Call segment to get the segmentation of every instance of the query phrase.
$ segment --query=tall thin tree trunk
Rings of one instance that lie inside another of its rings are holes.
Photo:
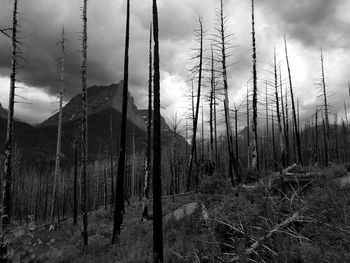
[[[277,163],[277,157],[275,141],[275,133],[274,120],[274,116],[272,108],[271,111],[271,120],[272,124],[271,122],[272,136],[272,141],[273,155],[274,171],[277,171],[278,168]]]
[[[325,119],[322,115],[322,124],[323,132],[324,148],[324,166],[327,167],[328,165],[329,160],[328,157],[329,159],[328,150],[328,146],[326,138],[327,138],[327,130],[325,122]]]
[[[236,158],[234,153],[233,146],[232,129],[231,124],[229,104],[228,87],[227,75],[226,54],[226,46],[225,25],[224,27],[225,22],[223,0],[221,0],[220,3],[220,30],[219,28],[220,33],[221,55],[222,73],[224,88],[224,106],[225,118],[226,132],[228,148],[229,162],[229,174],[231,181],[232,186],[235,186],[234,175],[236,173],[237,182],[240,183],[241,181],[241,176]]]
[[[334,131],[335,135],[334,133],[335,143],[335,151],[337,165],[339,162],[339,150],[338,133],[338,118],[336,112],[334,115]]]
[[[247,84],[247,106],[246,110],[247,118],[247,167],[249,167],[251,166],[250,157],[251,159],[250,152],[250,122],[249,105],[249,89]]]
[[[215,101],[214,100],[215,79],[214,62],[214,54],[213,47],[211,44],[211,76],[210,80],[211,84],[210,99],[210,118],[209,122],[210,126],[210,161],[212,165],[213,160],[214,146],[214,132],[213,130],[214,114],[213,110]]]
[[[74,168],[74,174],[73,191],[73,225],[77,225],[78,204],[78,163],[78,136],[75,140],[74,151],[75,151]]]
[[[17,46],[18,43],[17,38],[17,30],[18,24],[17,17],[18,13],[17,8],[17,0],[14,0],[12,32],[12,49],[11,62],[12,64],[11,69],[10,84],[8,117],[7,118],[7,129],[5,149],[5,162],[4,166],[3,187],[4,188],[3,195],[3,205],[2,226],[3,230],[11,222],[12,206],[12,195],[11,190],[12,186],[13,154],[14,123],[14,112],[15,94],[16,84],[17,62],[18,49]]]
[[[150,26],[149,53],[149,69],[148,92],[148,112],[147,131],[147,135],[146,158],[146,164],[144,184],[143,195],[142,220],[147,220],[149,216],[148,215],[149,196],[150,186],[150,182],[151,160],[151,153],[152,119],[152,82],[153,78],[152,63],[152,23]],[[187,146],[187,139],[186,141],[186,148]],[[186,156],[187,158],[187,153]]]
[[[265,150],[265,169],[266,171],[269,167],[270,154],[269,149],[269,118],[268,113],[269,109],[268,104],[268,91],[267,86],[268,88],[267,82],[266,80],[265,89],[265,95],[266,113],[266,129]]]
[[[116,197],[115,203],[114,218],[112,238],[111,242],[114,244],[117,236],[119,236],[121,230],[121,226],[123,221],[125,196],[124,193],[124,176],[125,166],[126,144],[126,134],[127,116],[128,94],[128,83],[129,51],[129,41],[130,19],[130,0],[127,0],[127,5],[126,28],[125,46],[124,67],[123,95],[122,112],[121,134],[120,141],[120,153],[119,157],[117,179],[115,191]]]
[[[62,122],[62,108],[63,104],[64,82],[64,58],[65,46],[64,31],[64,27],[62,30],[62,38],[60,42],[60,50],[61,54],[60,63],[61,68],[60,75],[60,82],[59,105],[58,128],[56,152],[55,166],[54,175],[53,181],[54,180],[53,192],[51,206],[50,221],[51,225],[49,229],[54,230],[54,219],[55,203],[57,203],[58,181],[59,176],[60,178],[60,170],[61,148],[61,144]]]
[[[83,13],[82,20],[83,18],[83,25],[82,46],[83,50],[82,52],[83,56],[82,71],[82,114],[81,137],[81,163],[82,167],[81,176],[81,202],[82,224],[82,230],[83,242],[86,247],[88,243],[88,232],[87,201],[87,160],[88,156],[87,145],[87,92],[87,0],[84,0]]]
[[[109,151],[110,171],[110,210],[112,213],[112,209],[114,202],[115,204],[114,182],[114,165],[113,161],[114,157],[113,153],[113,147],[114,143],[113,136],[113,112],[112,99],[111,97],[109,102],[110,104],[110,140]]]
[[[324,65],[324,61],[322,49],[321,47],[321,63],[322,81],[323,97],[324,103],[323,108],[324,106],[325,116],[325,143],[328,145],[324,148],[327,149],[327,152],[325,152],[327,161],[326,166],[328,166],[328,162],[331,161],[330,155],[329,150],[330,152],[330,140],[329,121],[328,106],[326,88],[325,78]]]
[[[257,75],[257,69],[256,64],[257,60],[256,49],[255,28],[255,23],[254,4],[254,0],[252,0],[252,39],[253,53],[252,57],[253,61],[253,122],[252,129],[253,133],[252,154],[252,168],[256,168],[259,172],[259,170],[258,150],[257,145],[258,137],[257,132],[258,134],[257,127]]]
[[[235,112],[235,152],[237,160],[238,162],[239,158],[239,154],[238,137],[238,108],[235,107],[234,114]]]
[[[318,165],[318,112],[316,108],[315,117],[315,136],[314,153],[314,161],[316,168]]]
[[[298,131],[298,127],[297,122],[296,112],[294,100],[293,90],[291,74],[289,63],[288,53],[286,41],[285,37],[284,36],[285,50],[287,65],[289,80],[290,89],[290,93],[292,105],[292,110],[294,125],[294,129],[296,141],[297,152],[298,160],[301,166],[302,165],[303,165],[302,155],[301,152],[300,135]]]
[[[189,191],[191,186],[192,168],[195,149],[198,120],[199,112],[200,100],[201,92],[202,78],[203,56],[203,29],[202,20],[200,17],[198,21],[199,23],[199,29],[200,45],[199,56],[199,60],[198,69],[199,67],[198,76],[198,81],[197,96],[196,109],[193,124],[194,125],[193,130],[192,140],[191,147],[190,157],[188,165],[187,180],[187,191]]]
[[[279,102],[278,89],[278,83],[277,68],[276,55],[276,51],[274,47],[274,63],[275,89],[275,95],[276,109],[278,124],[279,139],[280,149],[280,155],[281,159],[280,164],[283,170],[286,166],[286,159],[285,146],[282,125]],[[283,101],[282,94],[281,95],[281,101],[283,117],[284,119]],[[282,84],[280,81],[281,91],[282,92]],[[280,74],[280,80],[281,78],[281,72]]]
[[[162,208],[161,197],[162,193],[161,174],[161,133],[160,110],[160,79],[159,56],[159,46],[158,33],[159,35],[158,19],[157,0],[153,0],[153,20],[154,30],[153,34],[154,38],[154,129],[153,160],[153,214],[154,212],[153,221],[153,260],[155,263],[159,263],[164,261],[163,256],[163,238],[162,215]]]

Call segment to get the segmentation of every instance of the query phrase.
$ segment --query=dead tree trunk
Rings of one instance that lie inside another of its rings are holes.
[[[192,170],[194,154],[195,151],[196,139],[198,120],[199,112],[200,100],[201,92],[202,78],[203,56],[203,29],[202,20],[200,17],[198,21],[199,22],[199,26],[198,35],[200,43],[199,55],[198,74],[198,81],[197,96],[196,109],[193,124],[194,124],[192,138],[190,157],[188,165],[187,180],[187,191],[190,191],[191,184]]]
[[[110,211],[112,211],[113,204],[115,203],[114,183],[114,171],[113,158],[114,160],[113,149],[114,142],[113,137],[113,111],[112,98],[109,98],[110,108],[110,139],[109,152],[110,170],[110,194]]]
[[[238,109],[236,106],[234,110],[235,116],[235,152],[237,160],[238,162],[239,158],[239,154],[238,137]]]
[[[274,48],[274,68],[275,84],[275,93],[276,109],[278,124],[279,138],[281,162],[280,162],[282,169],[286,168],[287,164],[286,165],[286,160],[285,147],[283,135],[282,124],[280,110],[279,102],[278,89],[278,83],[277,68],[276,55],[276,51]],[[283,105],[283,100],[281,97],[282,110],[283,114],[283,118],[284,118]]]
[[[75,153],[74,166],[74,173],[73,192],[73,225],[77,225],[78,204],[78,192],[77,194],[78,186],[78,139],[80,138],[76,137],[75,140],[74,149]]]
[[[149,196],[150,184],[151,159],[151,145],[152,117],[152,82],[153,78],[152,63],[152,23],[150,27],[149,51],[149,69],[148,92],[148,112],[147,131],[147,135],[146,158],[146,164],[144,184],[143,195],[142,221],[143,220],[147,220],[149,216],[148,215]]]
[[[269,109],[268,102],[268,91],[267,87],[268,87],[267,81],[266,80],[265,91],[265,95],[266,113],[265,111],[266,117],[266,130],[265,147],[265,171],[267,171],[269,167],[270,154],[269,147],[269,117],[268,113]]]
[[[130,18],[130,0],[127,0],[127,5],[126,28],[125,46],[124,63],[124,71],[123,92],[122,115],[121,131],[120,144],[120,153],[119,157],[117,179],[115,191],[116,197],[115,203],[114,218],[112,238],[111,242],[114,244],[117,236],[119,236],[121,230],[121,226],[123,221],[125,196],[124,195],[124,176],[125,166],[126,144],[126,134],[127,116],[128,94],[128,83],[129,51],[129,40]]]
[[[161,176],[161,133],[160,110],[160,79],[159,56],[159,41],[158,36],[159,32],[158,21],[158,15],[157,0],[153,0],[153,22],[154,28],[153,32],[154,40],[154,105],[154,124],[153,165],[153,213],[154,211],[153,220],[153,261],[156,263],[160,263],[164,261],[163,256],[163,238],[162,215],[162,208],[161,197],[162,193]]]
[[[326,166],[328,166],[328,162],[331,161],[330,154],[329,155],[330,143],[329,123],[329,121],[328,106],[326,88],[325,78],[324,67],[324,62],[322,48],[321,49],[321,63],[322,81],[323,99],[324,103],[323,108],[324,106],[325,118],[325,143],[328,145],[324,148],[327,149],[327,152],[325,152],[327,163],[326,161]]]
[[[334,131],[335,147],[335,151],[337,165],[339,162],[339,151],[338,134],[338,118],[336,112],[334,115]]]
[[[272,141],[273,153],[273,157],[274,171],[277,171],[278,169],[277,160],[277,156],[275,142],[275,133],[274,120],[274,116],[272,108],[271,110],[271,120],[272,124],[271,122],[272,128],[271,126],[272,132]]]
[[[293,90],[291,74],[288,55],[287,46],[285,37],[284,36],[285,50],[287,65],[289,80],[290,89],[290,93],[292,105],[292,110],[294,125],[294,129],[296,141],[297,151],[298,160],[301,166],[303,163],[301,151],[300,134],[299,135],[298,129],[296,113],[295,105],[294,100]]]
[[[88,156],[87,145],[87,92],[87,0],[84,0],[83,13],[82,20],[83,18],[83,24],[82,47],[83,60],[82,67],[82,114],[81,137],[81,163],[82,167],[81,176],[81,200],[82,226],[82,232],[83,242],[86,248],[87,247],[88,241],[88,232],[87,201],[87,160]]]
[[[256,51],[255,27],[254,3],[254,0],[252,0],[252,39],[253,53],[252,57],[253,61],[253,118],[252,129],[253,133],[252,154],[252,168],[259,170],[258,150],[257,145],[258,138],[257,131],[257,78],[257,73],[256,64],[257,60]]]
[[[247,167],[249,167],[251,166],[250,157],[251,159],[250,152],[250,122],[249,105],[249,89],[247,84],[247,103],[246,107],[247,121]]]
[[[241,181],[241,176],[236,158],[234,153],[233,146],[232,129],[231,124],[229,104],[227,72],[226,57],[227,59],[226,48],[226,44],[227,46],[226,40],[227,36],[225,34],[225,18],[224,13],[223,0],[220,0],[220,26],[219,30],[220,40],[221,61],[222,67],[222,73],[224,88],[224,106],[225,118],[226,132],[228,148],[229,162],[229,173],[231,181],[232,186],[235,186],[234,175],[235,173],[238,183],[242,182]]]
[[[213,124],[214,118],[213,107],[215,102],[214,99],[215,80],[214,61],[214,53],[212,45],[211,48],[211,76],[210,80],[211,84],[210,99],[210,118],[209,122],[210,126],[210,158],[211,166],[213,161],[214,145],[214,139]]]
[[[329,155],[328,154],[328,146],[326,138],[327,136],[327,131],[325,121],[325,119],[322,115],[322,123],[323,133],[324,149],[324,166],[326,167],[328,166],[329,158],[328,160]]]
[[[57,136],[56,157],[55,163],[54,178],[53,194],[52,196],[51,207],[50,222],[51,224],[50,229],[54,230],[54,218],[55,204],[57,203],[58,179],[60,176],[60,168],[61,148],[61,144],[62,122],[62,107],[63,103],[64,83],[64,58],[65,46],[64,31],[64,27],[62,30],[62,38],[60,42],[60,50],[61,54],[60,63],[61,68],[60,77],[60,82],[59,105],[58,128]]]
[[[5,162],[4,166],[3,187],[4,188],[3,195],[3,205],[2,226],[3,230],[11,221],[12,205],[12,195],[11,191],[12,187],[12,175],[13,165],[12,161],[13,153],[14,123],[14,106],[15,100],[16,78],[17,69],[18,43],[17,36],[18,24],[17,15],[18,17],[17,4],[17,0],[14,0],[13,18],[12,33],[12,49],[11,62],[12,64],[11,69],[10,84],[8,117],[7,118],[7,129],[5,149]]]
[[[315,134],[314,155],[314,161],[316,168],[318,165],[318,112],[316,108],[315,117]]]

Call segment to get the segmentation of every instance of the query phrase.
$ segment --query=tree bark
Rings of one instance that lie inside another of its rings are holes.
[[[58,180],[59,176],[60,178],[60,170],[61,148],[61,144],[62,122],[62,108],[63,104],[64,82],[64,58],[65,46],[64,31],[64,27],[62,30],[62,38],[60,42],[61,53],[60,64],[61,68],[60,75],[60,82],[59,105],[58,127],[57,136],[56,157],[55,161],[54,180],[53,192],[51,206],[51,211],[50,218],[51,224],[50,229],[54,230],[54,219],[55,203],[57,202]]]
[[[282,124],[280,110],[279,102],[278,89],[278,83],[277,68],[276,55],[276,51],[274,48],[274,68],[275,84],[275,92],[276,110],[278,123],[279,139],[281,159],[280,163],[283,170],[287,165],[286,162],[285,145],[283,135]],[[283,99],[281,98],[282,112],[283,110]],[[284,112],[283,114],[283,119],[284,117]]]
[[[285,50],[287,65],[289,79],[290,91],[292,106],[292,110],[294,125],[294,129],[296,141],[297,152],[298,160],[301,166],[303,163],[301,151],[300,134],[299,135],[298,129],[296,113],[295,105],[294,100],[293,90],[291,74],[289,63],[288,53],[286,41],[285,37],[284,36]]]
[[[328,166],[328,162],[331,161],[331,157],[329,153],[330,147],[330,140],[329,123],[328,104],[327,100],[326,85],[325,80],[324,65],[324,61],[322,49],[321,47],[321,65],[322,81],[323,97],[324,103],[323,108],[324,106],[325,116],[325,144],[327,144],[325,147],[326,150],[327,148],[327,152],[325,152],[326,158],[325,156],[326,162],[326,166]]]
[[[258,138],[257,133],[257,88],[257,77],[256,60],[257,62],[256,49],[255,29],[255,25],[254,4],[254,0],[252,0],[252,34],[253,56],[253,107],[253,122],[252,129],[253,133],[252,154],[252,168],[259,170],[258,150],[257,145]]]
[[[115,203],[114,218],[112,238],[111,242],[114,244],[117,236],[119,236],[121,230],[121,226],[123,221],[124,211],[124,203],[125,199],[124,190],[124,176],[125,166],[126,144],[126,133],[127,117],[128,95],[128,82],[129,50],[129,41],[130,19],[130,0],[127,0],[127,5],[126,28],[125,46],[124,65],[124,72],[123,93],[122,116],[121,130],[120,145],[120,153],[119,157],[117,179],[115,191],[116,197]]]
[[[3,230],[11,221],[12,207],[12,195],[11,191],[12,187],[12,172],[13,166],[12,162],[13,154],[14,123],[14,109],[15,97],[17,65],[17,58],[18,52],[17,43],[18,45],[17,36],[17,32],[18,22],[17,17],[18,13],[17,6],[17,0],[14,0],[13,18],[12,33],[12,50],[11,61],[12,61],[10,81],[9,104],[8,114],[7,121],[7,129],[5,149],[5,162],[4,166],[3,189],[4,187],[3,196],[3,205],[2,226]]]
[[[151,150],[152,122],[152,82],[153,78],[152,63],[152,23],[150,26],[149,50],[149,69],[148,92],[148,112],[147,131],[147,135],[146,158],[146,164],[144,184],[143,195],[142,221],[143,220],[147,220],[149,216],[148,213],[149,198],[150,184],[151,159]]]
[[[78,204],[78,182],[78,136],[75,140],[75,151],[74,170],[74,174],[73,191],[73,225],[77,225]]]
[[[88,157],[87,144],[87,86],[87,0],[84,0],[83,11],[83,17],[82,15],[83,23],[82,48],[83,48],[82,55],[83,53],[82,74],[82,114],[81,137],[81,163],[82,167],[81,176],[81,202],[82,224],[82,234],[84,246],[87,247],[88,241],[88,232],[87,201],[87,161]]]
[[[195,152],[196,140],[197,129],[199,113],[200,100],[201,92],[202,78],[203,56],[203,29],[202,20],[200,17],[198,21],[199,23],[199,33],[200,41],[199,60],[198,69],[199,67],[198,76],[197,98],[196,105],[196,109],[193,124],[193,130],[191,147],[189,163],[188,162],[187,181],[187,191],[190,191],[191,184],[192,170],[194,156]]]
[[[154,132],[153,139],[154,137],[153,152],[153,223],[153,261],[156,263],[163,262],[163,238],[162,215],[162,208],[161,197],[162,193],[161,174],[161,133],[160,110],[160,79],[159,56],[159,41],[158,36],[159,32],[158,21],[158,15],[157,0],[153,0],[153,24],[154,28],[153,32],[154,42],[154,81],[153,79],[154,87]]]

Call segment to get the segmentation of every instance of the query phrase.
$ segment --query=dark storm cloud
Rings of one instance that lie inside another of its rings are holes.
[[[60,0],[62,1],[33,0],[31,1],[19,1],[20,21],[22,28],[21,35],[25,44],[22,48],[26,61],[20,71],[19,78],[29,85],[47,90],[51,94],[57,93],[58,79],[58,69],[57,64],[59,52],[56,44],[60,38],[61,27],[65,26],[67,45],[65,65],[66,71],[65,78],[67,93],[69,97],[80,91],[80,70],[81,60],[80,55],[81,45],[79,40],[82,23],[80,19],[80,7],[83,1]],[[118,82],[122,79],[123,73],[125,13],[125,1],[117,1],[107,0],[103,4],[99,1],[89,1],[88,12],[88,77],[89,85],[100,84],[108,84],[112,82]],[[167,0],[159,3],[160,22],[161,26],[160,37],[161,41],[162,69],[168,71],[178,71],[175,56],[179,52],[178,43],[187,39],[191,38],[193,30],[191,26],[197,15],[201,12],[205,13],[209,0],[202,1],[196,0],[186,5],[186,0],[178,1]],[[143,89],[147,81],[148,61],[148,34],[151,15],[151,1],[137,1],[132,4],[130,47],[130,79],[131,89]],[[8,75],[10,62],[10,44],[9,40],[2,38],[0,44],[0,72],[1,76]],[[12,0],[3,0],[1,4],[0,19],[0,28],[11,27],[11,18]]]

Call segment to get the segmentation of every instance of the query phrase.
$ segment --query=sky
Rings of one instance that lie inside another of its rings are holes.
[[[264,99],[266,81],[272,79],[273,50],[276,46],[278,64],[281,66],[284,83],[287,83],[286,63],[284,53],[283,35],[287,40],[295,96],[300,101],[300,113],[302,121],[309,120],[314,113],[321,75],[320,64],[320,49],[322,45],[324,58],[327,90],[332,112],[338,113],[339,118],[344,117],[344,100],[350,108],[347,84],[350,78],[350,17],[347,12],[350,8],[350,0],[256,0],[256,21],[258,85],[261,100]],[[59,85],[58,66],[59,53],[57,44],[63,25],[65,29],[66,46],[65,71],[65,100],[67,101],[80,92],[81,86],[80,80],[81,50],[80,32],[82,31],[81,10],[82,1],[74,0],[19,0],[19,21],[21,25],[22,57],[18,71],[18,96],[15,110],[17,117],[30,123],[40,123],[54,113],[58,106],[57,99]],[[205,33],[205,57],[209,56],[210,41],[215,32],[216,10],[219,4],[219,0],[159,0],[158,4],[159,14],[161,85],[161,104],[163,116],[170,120],[176,113],[181,119],[188,115],[190,104],[189,94],[191,87],[189,72],[195,61],[191,60],[193,49],[199,46],[195,41],[194,31],[198,26],[198,17],[202,16]],[[123,73],[126,0],[88,0],[88,85],[107,85],[121,81]],[[247,85],[251,87],[252,72],[251,23],[251,0],[224,0],[227,19],[227,33],[232,34],[228,76],[229,88],[230,106],[239,105],[244,101]],[[131,0],[131,11],[129,87],[138,107],[145,108],[147,101],[148,62],[148,42],[151,17],[151,0]],[[0,101],[5,108],[8,104],[11,44],[9,39],[0,35]],[[0,17],[0,28],[10,28],[13,0],[1,0]],[[260,116],[266,108],[259,104]],[[240,123],[244,127],[244,117],[240,115]],[[205,100],[204,112],[208,113],[208,106]],[[208,88],[204,88],[204,94],[208,94]],[[205,120],[209,119],[205,113]]]

